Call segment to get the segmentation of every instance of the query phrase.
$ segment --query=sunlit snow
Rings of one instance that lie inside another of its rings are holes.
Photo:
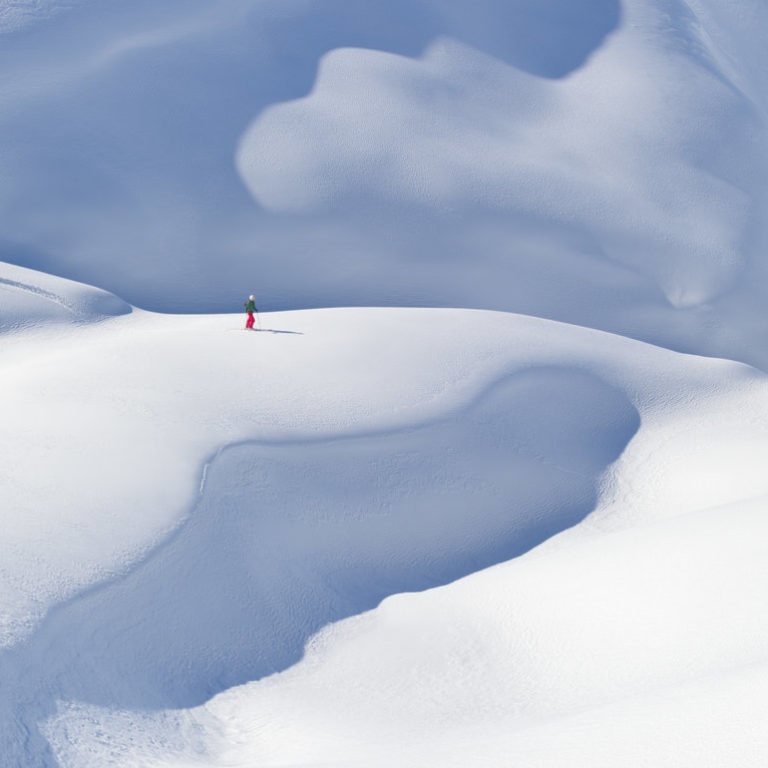
[[[1,768],[317,767],[764,768],[768,759],[768,557],[768,216],[768,11],[762,0],[182,0],[0,0],[0,726]],[[243,300],[254,293],[260,330],[244,332]]]

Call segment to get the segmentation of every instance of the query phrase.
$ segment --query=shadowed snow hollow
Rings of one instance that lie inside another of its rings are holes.
[[[207,469],[203,497],[181,530],[130,573],[55,608],[29,641],[0,654],[0,670],[7,692],[1,753],[23,759],[48,753],[33,724],[53,715],[56,699],[120,709],[158,710],[199,705],[222,690],[286,669],[300,660],[309,637],[328,624],[370,609],[390,594],[434,587],[515,556],[577,522],[595,507],[600,473],[618,456],[639,425],[638,414],[623,394],[596,377],[568,368],[525,369],[495,385],[467,409],[425,425],[346,439],[244,444],[221,452]],[[21,728],[33,731],[27,740],[20,739]]]
[[[581,65],[619,23],[619,0],[587,0],[589,14],[576,13],[567,0],[523,0],[510,4],[489,0],[471,4],[430,0],[239,0],[213,4],[204,0],[138,0],[103,3],[85,0],[57,5],[61,12],[46,18],[54,3],[36,3],[35,22],[8,29],[0,49],[0,66],[8,75],[0,91],[0,165],[1,257],[30,266],[101,284],[147,308],[181,310],[229,310],[232,292],[251,279],[256,262],[265,305],[273,308],[311,304],[351,303],[348,297],[363,285],[337,273],[344,255],[357,240],[335,241],[336,221],[291,221],[259,211],[233,168],[239,138],[262,108],[305,95],[312,87],[319,59],[328,51],[353,45],[416,57],[438,35],[450,35],[545,77],[562,76]],[[339,287],[314,286],[312,263],[319,260]],[[0,7],[15,18],[28,17],[33,5],[4,2]],[[356,303],[382,303],[384,297],[360,294]],[[303,264],[289,282],[285,279],[295,258]],[[379,258],[389,263],[399,254],[382,252]],[[307,257],[308,242],[322,253]],[[427,303],[446,303],[436,293]]]
[[[360,213],[361,200],[387,206],[417,205],[427,217],[441,210],[448,230],[479,246],[467,265],[476,270],[489,257],[498,270],[505,254],[508,280],[501,285],[514,296],[516,272],[529,263],[526,285],[537,279],[536,300],[553,293],[578,271],[596,277],[601,271],[645,280],[648,301],[655,284],[672,307],[681,308],[711,302],[732,288],[745,269],[742,244],[758,185],[754,170],[731,162],[724,168],[723,134],[737,130],[738,151],[753,158],[761,156],[755,133],[761,125],[756,107],[728,81],[711,70],[711,56],[700,31],[681,11],[673,32],[686,42],[686,52],[674,49],[675,37],[661,27],[664,16],[634,8],[627,19],[642,30],[623,30],[568,80],[554,82],[536,78],[446,39],[432,45],[420,61],[360,49],[331,52],[321,61],[317,82],[310,97],[266,110],[243,140],[238,165],[256,199],[272,211]],[[423,259],[434,258],[434,273],[450,269],[458,254],[429,246],[423,237]],[[546,250],[555,269],[543,270]],[[589,256],[597,263],[584,270]]]
[[[204,754],[214,749],[219,720],[201,726],[197,710],[174,712],[240,683],[286,669],[289,677],[267,677],[255,697],[308,668],[299,660],[309,637],[328,623],[367,610],[389,595],[440,585],[519,554],[595,511],[571,536],[575,542],[612,529],[632,546],[635,527],[653,517],[663,521],[702,505],[768,493],[763,463],[746,459],[765,452],[765,378],[743,365],[680,355],[602,332],[503,313],[450,310],[343,309],[266,315],[263,333],[242,333],[238,316],[160,316],[140,311],[92,325],[64,325],[3,335],[2,380],[0,466],[12,481],[0,483],[4,533],[0,560],[2,749],[13,765],[88,766],[162,764],[165,747],[178,760],[197,744]],[[334,685],[337,706],[329,732],[347,727],[349,708],[372,713],[360,736],[376,751],[404,685],[409,702],[432,697],[423,681],[454,675],[429,655],[416,663],[418,686],[392,675],[366,711],[354,704],[355,690]],[[705,671],[760,654],[732,621],[698,668]],[[562,643],[576,617],[561,610],[561,629],[549,635],[523,605],[498,615],[518,617],[500,642],[540,635]],[[454,678],[478,711],[505,718],[517,711],[517,698]],[[653,680],[677,680],[679,639],[660,637]],[[253,746],[273,741],[278,754],[291,754],[275,707],[276,730],[242,742]],[[626,636],[642,648],[649,640],[631,621],[616,645],[606,636],[606,649],[620,660]],[[429,705],[432,713],[463,711],[452,694]],[[328,755],[356,754],[345,737],[332,737]],[[618,565],[581,574],[590,584],[621,572]],[[314,750],[313,718],[301,716],[302,743]],[[531,562],[562,545],[557,540],[514,562]],[[554,657],[533,650],[530,669],[548,668]],[[552,558],[551,584],[561,581],[566,556]],[[606,603],[597,590],[583,609],[599,613]],[[533,580],[519,593],[541,608]],[[717,468],[716,482],[702,483],[700,468]],[[475,635],[449,635],[460,645],[477,646]],[[639,691],[631,674],[616,695]],[[604,701],[612,692],[595,682],[594,701]],[[419,643],[392,653],[413,653],[416,660],[426,646]],[[544,686],[535,700],[553,703],[557,697]],[[444,626],[426,617],[425,637]],[[756,568],[751,553],[738,573]],[[439,612],[454,621],[464,608]],[[248,717],[248,702],[231,717]],[[130,723],[117,735],[109,723]]]
[[[768,366],[768,6],[761,0],[305,0],[0,0],[0,667],[0,764],[14,768],[262,767],[407,768],[678,768],[682,765],[765,768],[768,676],[767,530]],[[397,307],[266,312],[261,333],[244,332],[238,315],[160,315],[128,305],[182,312],[237,309],[252,291],[261,309],[374,304]],[[479,309],[404,309],[405,304]]]

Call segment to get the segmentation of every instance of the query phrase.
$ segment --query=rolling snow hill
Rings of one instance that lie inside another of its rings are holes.
[[[768,754],[763,714],[768,706],[768,559],[767,203],[768,13],[762,0],[232,0],[0,0],[0,601],[0,765],[11,768],[376,767],[764,768]],[[245,333],[237,310],[252,291],[262,311],[260,331]]]
[[[331,309],[264,314],[262,331],[242,332],[240,316],[167,316],[136,310],[87,323],[63,320],[29,328],[22,318],[39,314],[40,295],[17,287],[18,329],[2,335],[2,500],[2,752],[10,765],[106,766],[191,765],[506,765],[511,753],[535,765],[558,765],[577,749],[583,765],[608,765],[618,751],[629,766],[658,756],[658,747],[622,752],[649,729],[671,730],[666,718],[679,706],[693,714],[669,741],[669,766],[687,749],[696,754],[735,754],[731,724],[738,716],[740,733],[757,734],[765,659],[765,521],[768,384],[765,375],[743,364],[684,355],[599,331],[507,313],[428,309]],[[40,275],[49,292],[71,303],[88,289]],[[761,754],[750,737],[739,752],[740,765],[759,765]],[[697,702],[701,695],[729,715],[715,726]],[[593,737],[608,725],[609,741]],[[733,696],[749,694],[734,711]]]
[[[597,327],[677,349],[765,365],[766,244],[768,67],[763,49],[768,12],[762,0],[484,0],[231,0],[213,5],[205,0],[74,0],[69,3],[4,1],[2,18],[0,108],[0,259],[101,286],[148,310],[179,312],[232,311],[235,297],[256,287],[265,310],[354,305],[457,306],[512,311]]]

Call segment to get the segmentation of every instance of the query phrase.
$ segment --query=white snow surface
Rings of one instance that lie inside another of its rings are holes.
[[[130,313],[132,307],[114,295],[102,290],[8,264],[2,264],[0,274],[0,332],[28,327],[62,323],[67,324],[84,324],[98,321],[107,317]]]
[[[2,387],[0,598],[1,752],[8,766],[542,765],[762,765],[767,754],[762,717],[766,702],[766,541],[768,378],[742,363],[683,354],[604,332],[510,313],[446,309],[342,308],[261,314],[262,331],[244,332],[241,315],[171,316],[136,310],[84,323],[63,318],[33,327],[21,319],[40,315],[41,293],[15,289],[18,322],[0,336]],[[48,295],[71,305],[85,287],[39,274]]]
[[[763,768],[768,762],[768,557],[768,322],[768,111],[767,5],[759,0],[133,0],[0,0],[0,663],[0,767],[16,768],[296,767]],[[248,293],[259,294],[260,331],[245,332],[238,309]]]

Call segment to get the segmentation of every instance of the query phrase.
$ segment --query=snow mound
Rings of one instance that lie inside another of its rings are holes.
[[[765,195],[765,170],[735,158],[763,158],[768,133],[758,105],[739,87],[736,76],[717,68],[720,54],[697,19],[680,5],[628,2],[623,27],[580,69],[561,82],[537,78],[448,39],[433,43],[420,60],[360,49],[335,50],[322,59],[315,87],[309,97],[266,109],[242,139],[237,166],[257,201],[272,212],[352,217],[362,228],[384,217],[399,218],[409,234],[387,239],[387,248],[403,248],[412,239],[410,289],[423,300],[433,290],[448,290],[451,304],[513,308],[613,330],[618,322],[643,338],[698,352],[718,342],[701,334],[701,317],[733,290],[750,291],[746,278],[752,212]],[[610,304],[630,291],[635,299],[623,310]],[[466,270],[464,285],[462,294],[447,286]],[[690,326],[680,311],[696,311],[698,327]],[[495,286],[476,278],[486,263]],[[587,286],[574,297],[570,287],[587,276]],[[421,220],[402,213],[402,206],[417,206]],[[665,332],[659,326],[667,314],[672,328]],[[612,295],[591,301],[590,290]],[[444,237],[425,232],[425,220]],[[739,139],[723,147],[724,133]]]
[[[51,323],[84,323],[129,313],[132,307],[111,293],[93,287],[0,262],[0,332]]]
[[[655,582],[639,563],[692,538],[680,514],[768,495],[763,463],[741,458],[765,454],[766,378],[743,365],[682,355],[604,333],[531,318],[482,311],[341,309],[265,315],[262,332],[242,332],[239,316],[161,316],[139,311],[95,325],[40,329],[4,369],[2,466],[15,480],[1,485],[4,532],[1,557],[3,755],[48,766],[164,764],[192,751],[212,761],[225,745],[246,765],[258,760],[250,750],[300,765],[310,759],[374,761],[414,706],[413,722],[438,741],[447,722],[472,730],[519,715],[525,723],[570,715],[585,702],[595,707],[761,660],[758,638],[764,611],[754,611],[745,636],[741,618],[763,576],[753,556],[760,514],[749,512],[733,546],[701,529],[702,554],[667,563]],[[659,634],[720,540],[725,548],[707,583],[722,577],[731,556],[742,564],[728,584],[742,594],[711,647],[681,664],[697,626],[710,633],[708,603],[694,604],[675,634]],[[602,611],[620,611],[618,584],[639,611],[601,639],[603,665],[585,667],[556,652],[558,645],[595,643]],[[403,730],[403,756],[429,765],[434,753]],[[318,725],[311,702],[328,689],[337,692]],[[390,633],[387,619],[412,604],[394,624],[410,626]],[[637,667],[619,668],[630,647],[635,648]],[[209,702],[207,698],[253,679],[262,679]],[[290,702],[297,687],[311,711]],[[288,726],[300,734],[297,744],[280,736]],[[705,467],[718,468],[712,483],[701,483]],[[659,534],[638,533],[656,518]],[[642,603],[641,585],[660,598]],[[40,465],[58,468],[40,482]],[[264,728],[251,733],[251,711]],[[318,728],[329,735],[320,749]]]
[[[307,658],[285,674],[223,694],[191,717],[211,730],[211,750],[203,765],[380,765],[587,766],[688,764],[761,766],[767,752],[762,725],[768,669],[763,641],[768,623],[762,588],[768,575],[761,547],[766,535],[766,499],[668,519],[662,523],[584,539],[534,557],[527,556],[431,592],[390,598],[372,613],[328,629],[309,647]],[[91,730],[90,721],[75,714],[81,728]],[[222,731],[230,737],[223,748],[216,740]],[[109,731],[116,744],[123,743],[119,730]]]

